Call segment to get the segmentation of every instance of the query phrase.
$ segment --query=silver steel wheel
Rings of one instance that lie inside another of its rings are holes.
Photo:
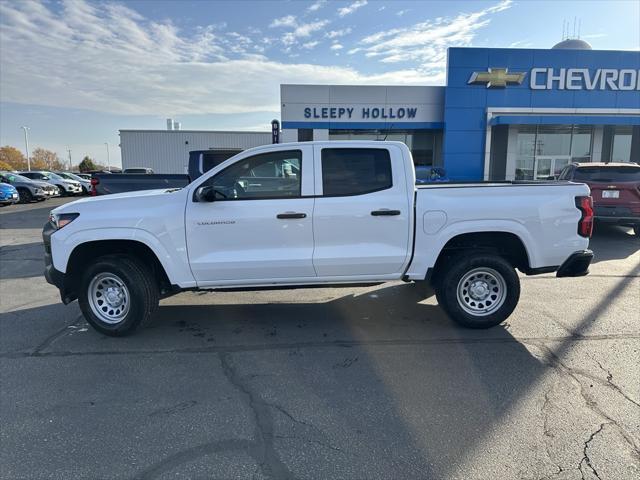
[[[506,283],[502,275],[495,270],[487,267],[480,267],[467,272],[460,280],[457,287],[457,297],[460,307],[466,312],[475,316],[486,316],[491,314],[498,310],[503,304],[506,298],[507,290]]]
[[[126,316],[129,311],[130,303],[130,293],[124,282],[116,275],[112,273],[102,272],[93,277],[88,287],[88,298],[90,306],[94,315],[104,322],[110,324],[116,324],[122,321]]]

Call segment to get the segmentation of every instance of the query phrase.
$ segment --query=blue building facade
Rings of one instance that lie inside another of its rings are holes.
[[[569,161],[640,161],[639,141],[640,111],[640,52],[563,49],[500,49],[450,48],[448,54],[447,80],[444,109],[444,164],[451,177],[460,179],[519,178],[538,178],[556,173]]]
[[[446,86],[349,86],[327,85],[281,85],[282,140],[287,141],[360,139],[404,140],[412,151],[416,165],[444,166],[450,178],[457,180],[545,179],[555,175],[569,162],[640,161],[640,51],[599,51],[578,40],[568,40],[551,49],[449,48]],[[399,112],[412,112],[401,116]]]

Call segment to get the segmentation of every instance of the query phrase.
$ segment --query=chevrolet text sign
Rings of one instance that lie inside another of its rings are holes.
[[[530,88],[534,90],[550,90],[554,89],[563,90],[609,90],[618,91],[640,90],[640,71],[633,69],[600,69],[592,70],[585,68],[532,68],[530,74]]]
[[[640,70],[630,69],[612,69],[600,68],[595,70],[586,68],[543,68],[532,68],[529,73],[529,87],[534,90],[598,90],[627,91],[640,90]],[[504,88],[510,85],[517,85],[522,84],[527,72],[511,72],[506,68],[495,68],[490,68],[485,72],[473,72],[467,83],[472,84],[483,84],[488,88]]]

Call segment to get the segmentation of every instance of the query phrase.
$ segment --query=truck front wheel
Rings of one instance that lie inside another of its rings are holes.
[[[85,318],[95,329],[104,334],[111,336],[124,336],[133,332],[140,326],[148,323],[158,306],[159,300],[158,286],[150,272],[145,266],[131,257],[124,255],[107,255],[96,260],[82,275],[78,292],[79,304]]]
[[[455,256],[440,267],[447,270],[442,273],[440,282],[436,289],[438,301],[442,307],[454,321],[465,327],[480,329],[489,328],[499,324],[509,317],[518,303],[520,292],[520,284],[518,276],[514,268],[504,259],[500,256],[482,253]]]

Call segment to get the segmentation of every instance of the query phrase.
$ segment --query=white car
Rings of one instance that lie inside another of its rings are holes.
[[[83,194],[89,194],[91,190],[91,183],[90,179],[83,178],[71,172],[54,172],[59,176],[67,180],[71,180],[79,182],[81,186]]]
[[[21,175],[34,180],[43,181],[54,185],[60,189],[60,194],[65,195],[77,195],[82,193],[82,188],[80,182],[73,180],[64,178],[52,172],[44,171],[31,171],[20,172]]]
[[[141,191],[77,200],[54,209],[43,233],[45,248],[45,278],[59,288],[64,304],[77,298],[86,320],[99,331],[114,336],[126,335],[151,319],[160,298],[187,289],[245,289],[381,283],[394,280],[431,283],[441,306],[455,321],[470,328],[488,328],[506,320],[519,302],[520,284],[516,269],[529,275],[556,271],[558,277],[586,275],[593,255],[588,246],[593,224],[593,209],[587,185],[562,182],[443,183],[416,187],[413,159],[406,145],[399,142],[329,142],[281,143],[249,149],[223,162],[184,188]]]

